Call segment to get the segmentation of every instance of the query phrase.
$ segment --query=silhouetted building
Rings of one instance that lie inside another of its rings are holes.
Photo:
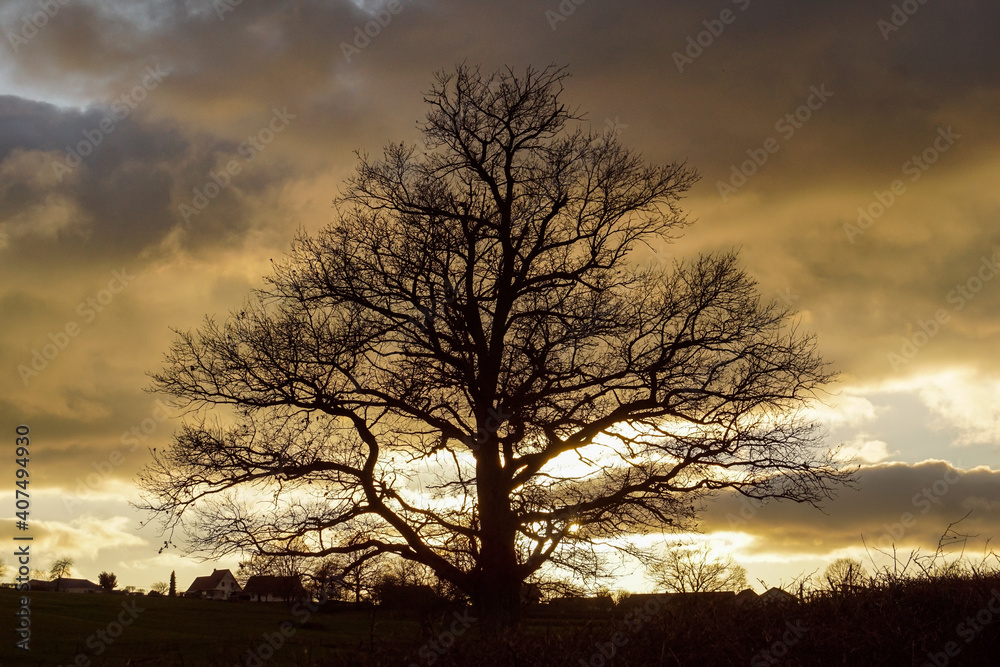
[[[797,602],[797,598],[793,595],[779,588],[772,587],[759,596],[759,602],[765,604],[785,604]]]
[[[624,610],[642,606],[650,602],[654,602],[658,605],[665,607],[679,605],[686,605],[709,606],[717,604],[731,602],[736,599],[736,593],[732,591],[715,591],[711,592],[654,593],[644,594],[632,594],[621,601],[620,605]]]
[[[576,597],[568,596],[549,600],[546,606],[551,610],[558,613],[567,613],[571,614],[580,613],[585,613],[606,612],[614,607],[614,603],[611,597]]]
[[[32,579],[28,582],[31,590],[40,591],[54,591],[72,593],[99,593],[104,591],[99,585],[85,579],[77,579],[65,577],[60,577],[50,581]]]
[[[250,577],[243,588],[241,599],[247,599],[251,601],[268,602],[289,602],[306,598],[307,593],[302,585],[300,576],[281,576],[259,575]]]

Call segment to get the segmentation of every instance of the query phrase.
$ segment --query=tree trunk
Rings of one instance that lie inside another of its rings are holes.
[[[516,628],[520,620],[520,590],[521,582],[513,572],[506,576],[492,576],[484,570],[484,577],[475,600],[475,614],[483,634],[490,638],[497,638]]]
[[[511,510],[509,496],[497,455],[490,456],[484,452],[496,452],[495,431],[477,461],[477,489],[480,503],[481,537],[480,571],[474,598],[482,631],[489,637],[497,637],[516,627],[519,621],[521,580],[515,547],[515,518]]]

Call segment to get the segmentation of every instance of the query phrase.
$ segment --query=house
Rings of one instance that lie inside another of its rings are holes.
[[[654,608],[672,606],[686,606],[709,607],[719,604],[732,602],[737,597],[734,591],[713,591],[711,592],[695,592],[632,594],[622,600],[620,606],[624,609],[632,609],[638,607]]]
[[[736,606],[740,608],[751,606],[757,604],[759,601],[759,595],[751,588],[746,588],[738,593],[735,598]]]
[[[779,588],[772,587],[759,596],[759,602],[763,604],[784,604],[795,603],[798,601],[795,596]]]
[[[56,579],[49,581],[33,579],[28,582],[30,589],[36,591],[55,591],[71,593],[99,593],[104,591],[99,585],[85,579],[77,579],[65,577],[60,577]]]
[[[614,603],[611,597],[591,597],[565,596],[549,600],[546,606],[550,610],[557,613],[570,614],[604,613],[613,608]]]
[[[250,577],[243,588],[242,598],[252,601],[269,602],[288,602],[305,599],[308,595],[303,587],[299,576],[282,576],[260,575]]]
[[[222,570],[214,569],[212,575],[197,577],[184,593],[185,597],[198,597],[204,599],[211,599],[228,600],[230,596],[241,591],[241,588],[230,570],[226,569]]]

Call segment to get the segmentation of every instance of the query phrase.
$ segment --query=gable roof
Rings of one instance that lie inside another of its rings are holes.
[[[279,597],[298,595],[304,592],[299,576],[288,576],[256,575],[250,577],[243,588],[244,593],[259,595],[268,595]]]
[[[759,596],[759,600],[762,602],[797,602],[797,598],[793,595],[777,587],[772,587]]]
[[[61,588],[91,588],[100,589],[101,587],[97,584],[86,579],[79,579],[64,577],[60,577],[53,581]]]
[[[220,570],[214,569],[212,575],[197,577],[194,581],[188,588],[186,592],[190,592],[213,591],[218,590],[222,581],[226,576],[233,577],[235,585],[235,590],[240,590],[239,584],[235,582],[235,578],[229,569]]]
[[[46,591],[64,590],[78,588],[101,590],[99,585],[85,579],[79,579],[64,577],[60,577],[54,580],[44,580],[32,579],[28,582],[31,590]]]

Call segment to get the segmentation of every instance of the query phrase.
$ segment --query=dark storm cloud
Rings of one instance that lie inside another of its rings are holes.
[[[748,533],[759,538],[750,549],[764,553],[809,553],[821,555],[840,549],[863,546],[891,551],[893,545],[905,552],[914,547],[933,551],[949,525],[972,513],[954,528],[956,533],[974,535],[984,540],[994,535],[1000,523],[1000,472],[979,468],[964,470],[947,463],[930,461],[915,465],[885,464],[864,467],[860,470],[857,490],[842,489],[835,499],[822,503],[823,510],[787,502],[771,502],[763,505],[732,495],[721,497],[709,506],[702,528],[705,532],[734,530]]]
[[[28,253],[22,259],[83,254],[92,260],[102,257],[131,257],[163,240],[175,227],[186,226],[186,241],[196,246],[230,243],[253,223],[238,195],[241,191],[261,192],[287,179],[293,171],[276,159],[264,167],[251,170],[213,196],[210,209],[185,216],[180,205],[190,203],[227,161],[237,159],[246,166],[250,152],[238,153],[241,143],[214,137],[184,135],[173,123],[128,117],[129,107],[116,105],[79,111],[4,96],[0,101],[0,163],[6,175],[0,186],[0,224],[9,223],[11,241]],[[45,214],[45,209],[61,202],[72,212],[47,233],[13,221]],[[59,239],[55,248],[44,237]]]
[[[353,164],[352,149],[377,152],[387,140],[418,140],[414,125],[424,113],[421,97],[435,71],[466,60],[490,70],[503,66],[570,64],[566,100],[584,110],[598,131],[619,120],[623,140],[656,161],[685,158],[705,176],[689,202],[702,221],[689,232],[695,247],[744,246],[747,268],[761,275],[765,290],[791,289],[840,367],[873,378],[888,372],[887,356],[908,332],[946,305],[949,292],[997,242],[995,201],[961,202],[962,235],[944,233],[957,220],[909,215],[922,196],[949,196],[943,181],[984,160],[996,142],[997,68],[982,66],[1000,56],[994,35],[1000,9],[984,3],[924,3],[896,32],[879,27],[878,20],[892,20],[892,3],[765,3],[749,0],[702,3],[473,3],[416,1],[364,11],[352,2],[211,2],[79,3],[61,6],[7,64],[14,76],[71,96],[85,90],[100,101],[82,111],[9,97],[0,102],[0,159],[9,168],[0,191],[4,219],[46,218],[45,235],[11,227],[7,241],[21,250],[9,261],[57,261],[68,254],[135,256],[180,229],[180,246],[199,252],[246,238],[262,196],[321,173],[345,174]],[[953,125],[962,138],[872,229],[850,244],[843,229],[872,198],[902,174],[905,162],[931,144],[940,128]],[[170,73],[79,167],[59,181],[38,172],[40,161],[50,165],[101,123],[114,100],[134,89],[151,66]],[[983,357],[977,333],[998,297],[985,291],[928,348],[923,360],[953,359],[956,340],[969,358]],[[720,202],[717,184],[774,137],[781,147],[727,202]],[[238,148],[267,125],[274,109],[284,109],[295,118],[254,165],[245,165]],[[231,159],[245,169],[196,216],[181,214]],[[788,120],[823,85],[832,93],[801,127]],[[20,30],[34,3],[9,3],[3,14],[5,33]],[[922,242],[920,271],[905,246],[905,232]],[[777,216],[775,208],[799,199],[799,210]],[[319,197],[334,197],[340,181],[332,179]],[[877,343],[862,349],[858,337]]]

